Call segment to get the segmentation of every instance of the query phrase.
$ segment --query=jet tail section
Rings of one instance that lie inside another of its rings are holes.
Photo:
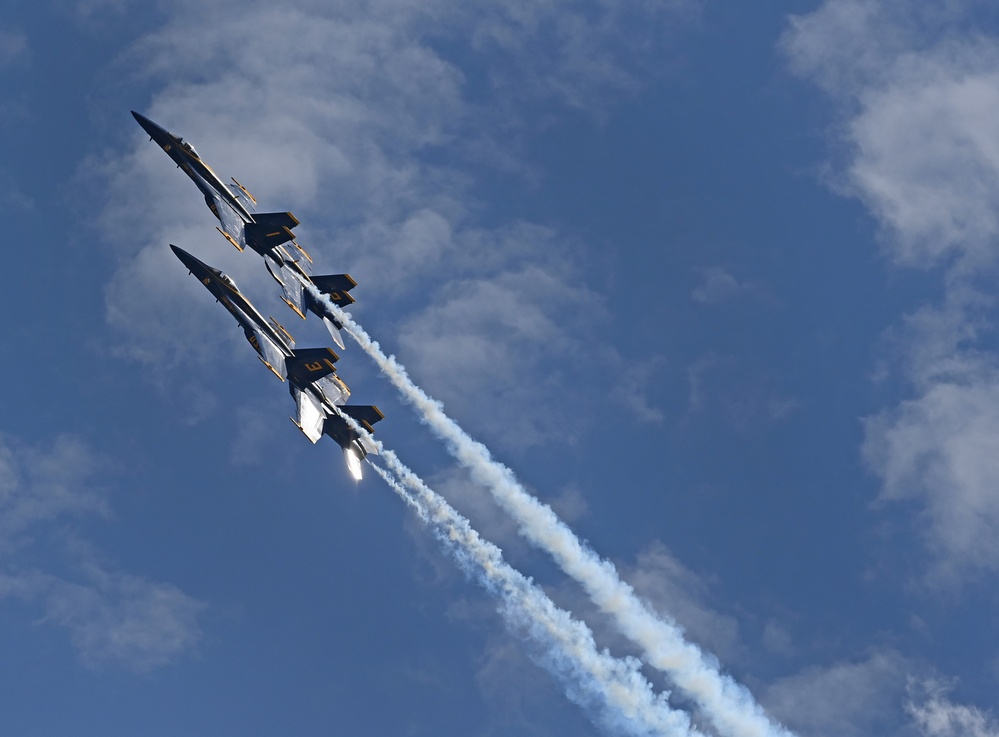
[[[384,418],[383,413],[375,406],[343,405],[339,409],[357,422],[366,430],[370,433],[374,433],[373,425]]]
[[[294,234],[291,229],[299,224],[298,219],[290,212],[279,213],[259,213],[254,215],[254,222],[245,224],[245,235],[247,243],[262,256],[275,248],[294,239]]]
[[[322,433],[328,435],[341,446],[349,470],[356,480],[361,480],[361,462],[369,453],[378,454],[377,446],[368,437],[364,437],[349,425],[345,417],[338,413],[325,418]],[[336,408],[339,412],[354,419],[368,432],[373,432],[372,425],[382,419],[384,414],[375,406],[353,406],[343,405]]]
[[[336,371],[334,363],[339,360],[339,356],[330,348],[293,349],[293,355],[286,359],[286,365],[288,378],[291,383],[299,387],[304,387]]]
[[[312,281],[319,290],[327,295],[333,303],[340,307],[344,307],[356,301],[348,292],[358,284],[349,274],[338,274],[336,275],[320,275],[312,276]]]
[[[334,275],[313,275],[311,279],[316,288],[328,296],[331,302],[342,308],[356,302],[349,292],[357,283],[349,274],[338,274]],[[323,303],[315,297],[306,289],[303,293],[306,308],[321,317],[334,342],[343,350],[344,344],[340,331],[343,326],[329,314]]]

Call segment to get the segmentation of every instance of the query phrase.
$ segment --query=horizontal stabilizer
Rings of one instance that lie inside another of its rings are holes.
[[[261,255],[265,255],[275,248],[294,239],[291,229],[299,224],[298,220],[291,212],[273,212],[271,213],[258,213],[253,215],[253,222],[246,223],[244,229],[246,243]]]
[[[357,285],[356,281],[348,274],[338,274],[336,275],[317,275],[312,277],[312,281],[319,290],[329,296],[330,300],[339,307],[344,307],[355,302],[354,298],[347,293]]]
[[[292,350],[293,355],[286,359],[286,365],[288,378],[291,383],[297,386],[304,387],[330,374],[335,372],[335,362],[339,360],[339,356],[330,348],[309,348]]]
[[[285,228],[292,229],[301,223],[291,212],[272,212],[270,213],[254,213],[254,221],[259,224],[274,228]]]
[[[323,433],[328,435],[344,449],[345,459],[352,474],[358,481],[361,477],[360,463],[369,453],[378,454],[378,445],[367,436],[363,436],[349,424],[345,415],[360,424],[368,433],[372,432],[371,425],[383,418],[382,412],[373,406],[342,406],[337,407],[338,413],[327,417],[323,425]]]
[[[385,418],[383,414],[376,406],[342,405],[338,409],[356,421],[366,430],[370,433],[374,432],[372,425]]]

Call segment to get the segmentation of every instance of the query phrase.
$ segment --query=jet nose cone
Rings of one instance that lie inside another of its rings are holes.
[[[157,139],[161,139],[169,135],[167,131],[146,117],[135,111],[130,111],[135,119],[151,138]]]
[[[193,272],[207,268],[203,263],[184,250],[175,245],[170,244],[170,247],[178,258],[182,261],[189,271]]]

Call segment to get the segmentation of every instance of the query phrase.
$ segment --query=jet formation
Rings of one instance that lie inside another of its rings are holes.
[[[348,292],[357,284],[348,274],[328,275],[311,275],[312,257],[296,242],[292,229],[300,223],[291,212],[255,213],[256,200],[234,177],[228,186],[200,156],[195,148],[188,141],[171,133],[139,113],[132,111],[132,115],[144,130],[191,179],[202,193],[207,205],[220,224],[216,229],[241,252],[248,246],[263,257],[268,271],[283,290],[282,300],[302,319],[309,310],[322,319],[338,347],[345,348],[340,332],[342,327],[308,291],[308,286],[314,286],[342,308],[355,301]]]
[[[293,336],[274,318],[265,319],[229,276],[171,243],[171,249],[184,265],[234,317],[263,364],[288,387],[297,407],[293,422],[313,444],[326,434],[342,448],[349,471],[355,479],[361,479],[361,462],[368,453],[378,453],[369,436],[354,429],[357,425],[370,434],[383,415],[376,406],[346,405],[351,392],[335,370],[339,356],[330,348],[296,348]],[[282,300],[302,319],[309,310],[321,318],[338,346],[343,348],[340,323],[310,291],[311,286],[341,307],[355,302],[349,292],[357,283],[347,274],[316,276],[310,275],[312,259],[296,241],[292,229],[300,223],[292,213],[255,213],[256,201],[236,179],[228,186],[203,160],[192,145],[133,110],[132,114],[146,132],[195,183],[213,214],[220,222],[219,232],[241,252],[248,246],[263,257],[269,273],[282,288]]]

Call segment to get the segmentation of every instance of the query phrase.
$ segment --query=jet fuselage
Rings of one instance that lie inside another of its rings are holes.
[[[206,186],[215,192],[233,208],[246,223],[254,222],[253,216],[242,202],[234,195],[232,191],[211,168],[201,158],[194,147],[182,138],[173,134],[139,113],[132,111],[132,115],[153,141],[157,143],[167,154],[198,186],[206,196],[210,193],[205,188]]]

